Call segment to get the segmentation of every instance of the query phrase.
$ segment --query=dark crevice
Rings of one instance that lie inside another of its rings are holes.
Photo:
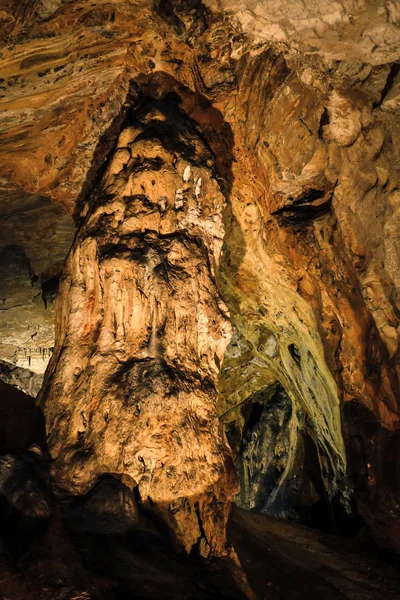
[[[298,367],[300,368],[301,366],[301,355],[297,346],[293,343],[288,346],[288,349],[290,353],[290,354],[293,359]]]
[[[252,402],[250,415],[246,421],[245,427],[245,431],[249,431],[251,432],[259,422],[261,418],[263,410],[263,405],[257,402]]]
[[[331,213],[332,197],[331,195],[326,201],[317,205],[311,204],[314,198],[305,198],[275,211],[270,214],[275,216],[279,224],[283,226],[287,226],[304,224]]]
[[[324,109],[321,115],[320,120],[318,132],[318,137],[323,140],[323,137],[324,127],[330,123],[330,119],[329,115],[328,110],[325,106]]]
[[[181,20],[177,15],[174,8],[174,3],[170,0],[157,0],[155,3],[155,7],[162,19],[175,30],[178,35],[184,34],[185,30],[184,24]]]
[[[200,534],[199,538],[196,543],[192,546],[191,555],[192,556],[200,556],[200,545],[202,540],[203,540],[207,543],[208,543],[206,534],[204,530],[203,524],[199,508],[198,502],[196,502],[195,505],[195,510],[198,523],[200,531]]]
[[[209,21],[211,17],[209,9],[207,9],[201,0],[155,0],[154,4],[156,10],[163,20],[173,28],[179,36],[186,36],[186,41],[190,44],[207,29]],[[184,19],[187,14],[196,15],[189,24],[180,18],[180,15]]]
[[[377,108],[381,106],[383,102],[392,88],[394,81],[396,77],[400,71],[400,63],[393,63],[387,78],[379,100],[373,104],[373,108]]]
[[[60,280],[61,276],[61,273],[59,273],[41,282],[42,297],[44,304],[45,308],[47,308],[48,303],[54,303],[58,290]]]

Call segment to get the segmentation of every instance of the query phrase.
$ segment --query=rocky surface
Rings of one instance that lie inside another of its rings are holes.
[[[399,582],[398,575],[398,557],[377,552],[370,540],[361,535],[357,540],[346,540],[329,535],[324,535],[295,524],[275,519],[269,516],[253,513],[234,508],[229,523],[229,538],[237,550],[256,598],[276,600],[286,598],[297,600],[318,597],[328,600],[371,600],[380,598],[383,592],[390,600],[397,598]]]
[[[228,506],[236,491],[233,461],[215,408],[219,370],[231,332],[226,309],[216,287],[223,236],[224,186],[218,182],[218,173],[212,150],[187,114],[179,108],[180,98],[170,91],[171,82],[167,78],[162,99],[152,99],[153,82],[132,100],[116,145],[107,162],[104,175],[92,191],[83,209],[85,216],[81,224],[63,274],[58,296],[56,344],[41,396],[48,432],[48,445],[53,461],[52,474],[57,487],[74,494],[86,493],[104,472],[119,476],[172,525],[178,539],[188,551],[197,543],[202,554],[223,553]]]
[[[114,474],[138,491],[142,504],[149,498],[188,550],[198,541],[201,553],[226,551],[223,529],[236,488],[229,449],[219,422],[224,424],[236,464],[241,488],[237,500],[241,505],[331,528],[361,515],[382,545],[400,549],[399,402],[399,101],[400,16],[395,2],[237,2],[159,2],[138,1],[7,2],[2,7],[0,174],[8,197],[45,198],[74,217],[78,232],[63,275],[58,301],[55,349],[41,397],[46,417],[54,480],[59,489],[76,494],[86,493],[102,473]],[[16,296],[29,287],[26,273],[17,277]],[[20,273],[25,269],[20,249],[11,259]],[[56,262],[64,259],[72,238],[59,233],[65,242]],[[6,317],[1,332],[16,328]],[[183,534],[182,519],[190,514],[190,525]],[[33,286],[29,303],[33,314],[36,309]]]
[[[0,344],[0,378],[6,382],[11,382],[33,396],[38,393],[54,344],[54,302],[59,280],[65,260],[73,239],[75,228],[73,220],[63,209],[51,203],[49,199],[39,195],[28,194],[5,185],[0,191],[0,275],[1,279],[0,322],[1,337]]]
[[[398,5],[395,0],[373,1],[345,0],[341,1],[317,0],[311,3],[300,2],[296,0],[215,0],[206,0],[206,4],[212,9],[216,7],[237,19],[243,30],[251,35],[255,43],[276,42],[307,55],[317,55],[332,60],[375,66],[397,61],[399,37],[398,25],[400,16]]]
[[[157,526],[143,515],[135,521],[125,519],[123,528],[113,532],[98,529],[99,522],[108,525],[107,519],[95,520],[93,510],[85,512],[85,530],[77,529],[76,514],[82,515],[82,500],[68,516],[55,514],[47,531],[31,531],[29,538],[15,533],[3,536],[0,546],[0,591],[5,598],[43,600],[127,600],[132,597],[147,600],[158,598],[165,600],[205,600],[216,599],[243,600],[246,596],[235,583],[235,572],[233,566],[223,559],[206,560],[174,554]],[[279,600],[286,598],[297,600],[319,597],[329,600],[378,600],[383,594],[390,600],[398,599],[399,574],[397,558],[377,552],[368,540],[347,540],[317,533],[295,524],[235,508],[232,512],[228,526],[228,538],[235,546],[253,589],[255,600]],[[115,518],[115,495],[112,511],[108,513]]]

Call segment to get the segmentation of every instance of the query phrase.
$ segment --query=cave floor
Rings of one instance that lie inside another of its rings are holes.
[[[128,534],[116,535],[72,531],[65,526],[65,519],[56,514],[47,530],[37,533],[3,534],[0,549],[0,600],[145,600],[149,599],[200,600],[222,599],[239,600],[245,598],[234,582],[234,569],[231,561],[206,561],[174,554],[163,536],[150,526]],[[343,539],[260,514],[247,512],[233,507],[228,532],[257,600],[276,599],[371,600],[383,597],[387,600],[400,598],[400,560],[389,553],[378,552],[371,544],[355,539]]]
[[[391,600],[400,599],[400,559],[390,554],[376,550],[372,542],[362,542],[357,539],[339,538],[296,524],[284,521],[262,514],[244,511],[234,507],[232,511],[229,526],[230,539],[236,548],[250,584],[260,600],[267,598],[293,600],[307,599],[340,600],[370,600],[384,597]]]

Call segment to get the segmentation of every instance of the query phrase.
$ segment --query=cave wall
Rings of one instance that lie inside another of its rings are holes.
[[[377,417],[379,433],[363,432],[362,450],[370,491],[368,498],[384,529],[381,540],[396,537],[397,513],[398,477],[394,474],[386,497],[383,470],[385,444],[380,437],[392,439],[398,427],[398,332],[395,274],[398,270],[397,237],[384,233],[395,224],[398,153],[396,139],[397,124],[395,114],[382,109],[398,68],[379,67],[360,74],[333,72],[332,80],[316,75],[306,80],[304,71],[277,78],[275,90],[264,89],[268,99],[260,95],[258,80],[265,79],[264,65],[258,59],[246,65],[243,76],[248,76],[243,94],[247,105],[255,103],[265,107],[261,120],[259,112],[245,121],[242,139],[258,148],[250,154],[249,170],[260,187],[257,207],[237,208],[238,221],[242,219],[246,242],[253,236],[250,260],[268,260],[268,284],[254,263],[246,269],[246,255],[238,268],[227,265],[227,284],[239,307],[238,329],[252,355],[259,360],[246,377],[265,379],[259,363],[274,362],[276,378],[292,393],[296,404],[306,409],[306,428],[320,444],[326,436],[326,425],[331,436],[336,430],[342,461],[346,460],[340,440],[344,432],[348,462],[352,463],[352,437],[347,426],[346,402],[359,403],[359,412]],[[342,425],[336,412],[336,420],[316,413],[316,408],[325,413],[329,405],[320,387],[330,381],[330,373],[336,378],[329,388],[342,407]],[[248,293],[239,298],[238,289],[249,289],[249,284],[262,293],[257,306],[251,306]],[[340,463],[335,458],[334,477],[348,500],[348,489],[340,474]],[[359,503],[359,510],[368,521],[370,509],[365,509],[364,498]],[[236,391],[235,403],[249,395],[247,390],[242,394]],[[249,324],[253,321],[256,325],[249,340]],[[333,478],[321,464],[323,477]],[[267,172],[269,181],[262,181],[259,174]],[[224,384],[229,389],[229,369]],[[262,233],[258,228],[261,219],[265,228]],[[266,305],[265,316],[258,313]],[[284,376],[278,373],[284,363]]]
[[[64,426],[68,449],[62,470],[78,451],[71,435],[87,429],[73,420],[68,398],[78,394],[81,402],[109,397],[108,382],[96,376],[100,369],[116,372],[118,335],[104,342],[109,358],[100,365],[101,354],[93,354],[90,375],[81,386],[78,372],[75,378],[61,349],[70,344],[85,363],[101,337],[92,340],[94,317],[106,301],[129,287],[134,292],[142,275],[132,269],[133,247],[119,245],[127,232],[144,238],[163,224],[162,207],[151,193],[154,168],[154,142],[140,142],[144,171],[117,141],[125,132],[124,120],[140,95],[158,102],[176,93],[196,147],[190,156],[185,155],[186,140],[173,149],[178,158],[172,166],[162,142],[158,150],[164,161],[155,185],[173,211],[195,210],[197,195],[193,178],[190,203],[182,179],[188,164],[195,171],[197,154],[206,143],[208,155],[196,176],[212,183],[212,198],[221,198],[216,229],[209,233],[207,216],[199,225],[204,246],[200,251],[213,303],[219,297],[228,309],[213,308],[221,322],[206,344],[208,357],[224,322],[232,327],[232,337],[220,336],[218,359],[196,358],[196,369],[211,370],[211,397],[233,447],[241,488],[237,501],[250,508],[285,514],[307,512],[320,500],[349,514],[357,508],[381,543],[399,548],[398,347],[398,170],[399,16],[395,3],[329,3],[322,0],[309,8],[298,2],[126,2],[9,2],[1,12],[3,44],[0,74],[2,79],[0,173],[10,189],[45,196],[75,216],[79,232],[68,261],[59,302],[56,347],[43,395],[52,452],[57,457],[66,441],[57,433]],[[122,254],[107,260],[129,263],[129,278],[102,296],[99,273],[105,266],[99,249],[107,243],[117,246]],[[202,331],[189,292],[194,271],[183,286],[187,330]],[[151,341],[151,302],[144,303],[138,311],[143,348]],[[125,197],[131,171],[143,187],[132,195],[145,196],[128,210]],[[62,426],[53,407],[60,401],[57,377],[69,391],[63,397],[66,418]],[[94,461],[83,488],[120,459],[115,458],[106,466]],[[172,336],[167,336],[163,353],[176,352],[185,363],[191,355],[181,357]],[[111,395],[116,398],[126,389],[137,389],[124,377]],[[154,281],[150,297],[167,297],[163,285]],[[132,359],[139,347],[126,348],[122,339],[123,362]],[[91,443],[94,458],[104,441]],[[223,439],[214,417],[215,441]],[[80,329],[85,320],[88,329],[84,343]],[[91,231],[91,219],[98,222],[99,232]],[[239,470],[250,462],[250,476]],[[291,499],[287,506],[279,505],[280,498]],[[122,397],[115,407],[116,415],[123,405]],[[118,333],[118,320],[108,327]],[[305,472],[311,454],[312,471]],[[163,373],[154,378],[162,386]],[[264,474],[274,472],[268,483]],[[234,493],[229,483],[227,497]]]
[[[52,203],[49,199],[38,194],[30,194],[4,184],[0,189],[0,268],[1,288],[0,311],[0,379],[7,383],[12,383],[32,396],[36,396],[41,386],[43,378],[54,344],[54,302],[66,256],[74,238],[75,228],[74,219],[59,206]]]

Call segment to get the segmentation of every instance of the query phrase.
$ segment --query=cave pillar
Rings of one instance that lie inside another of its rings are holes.
[[[202,555],[221,555],[227,551],[225,532],[230,502],[236,492],[236,478],[229,447],[216,412],[217,380],[232,328],[217,286],[220,257],[224,234],[223,213],[225,199],[215,168],[213,153],[172,95],[160,100],[144,99],[128,112],[117,143],[103,173],[90,192],[79,228],[63,274],[56,306],[56,345],[41,395],[46,421],[53,482],[59,493],[78,495],[86,494],[104,474],[112,475],[136,491],[138,500],[161,517],[187,552],[196,545]]]

